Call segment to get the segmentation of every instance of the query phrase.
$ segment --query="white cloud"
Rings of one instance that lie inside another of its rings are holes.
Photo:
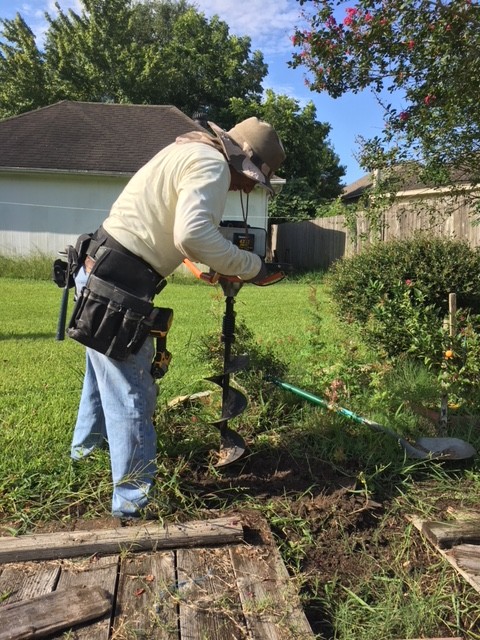
[[[50,15],[54,16],[58,13],[57,9],[55,5],[57,1],[60,6],[63,13],[67,13],[69,9],[73,9],[76,13],[80,14],[82,11],[82,5],[80,0],[47,0],[45,9]]]
[[[228,24],[231,32],[237,35],[247,35],[252,39],[252,49],[260,49],[266,54],[285,52],[291,50],[291,43],[290,38],[296,25],[301,22],[300,13],[300,4],[295,0],[249,0],[249,2],[242,2],[238,0],[195,0],[194,5],[209,18],[215,14],[222,20]]]
[[[249,36],[252,41],[252,50],[260,49],[265,56],[290,52],[292,47],[290,38],[296,25],[301,22],[300,11],[301,7],[297,0],[251,0],[247,2],[240,0],[191,0],[192,4],[209,18],[216,14],[220,19],[228,24],[230,33],[241,36]],[[17,11],[21,13],[35,33],[41,38],[47,26],[44,16],[45,12],[49,13],[53,18],[57,15],[56,0],[0,0],[0,16],[12,17]],[[65,14],[71,8],[77,13],[82,13],[82,6],[80,0],[58,0],[61,8]]]
[[[27,24],[33,32],[37,40],[37,45],[42,46],[44,38],[48,25],[45,19],[45,12],[54,18],[58,13],[56,6],[55,7],[56,0],[33,0],[30,2],[23,2],[15,0],[0,0],[0,18],[13,19],[17,12],[22,16]],[[68,9],[72,9],[79,14],[82,9],[81,0],[59,0],[62,11],[66,13]]]

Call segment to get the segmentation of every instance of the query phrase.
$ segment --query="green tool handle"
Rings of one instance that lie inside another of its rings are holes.
[[[282,388],[290,391],[302,398],[307,400],[314,404],[321,406],[324,408],[334,411],[359,423],[364,424],[370,424],[370,422],[347,409],[328,402],[324,399],[288,383],[275,378],[269,378],[269,381]]]
[[[400,440],[403,440],[396,434],[386,427],[375,422],[362,417],[347,409],[339,406],[333,403],[329,403],[324,399],[288,383],[269,376],[268,380],[274,384],[284,389],[292,392],[302,398],[322,407],[344,416],[360,424],[366,425],[376,431],[388,434]]]

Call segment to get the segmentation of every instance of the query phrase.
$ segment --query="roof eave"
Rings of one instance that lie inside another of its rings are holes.
[[[109,177],[125,177],[129,178],[133,176],[135,172],[109,171],[66,169],[39,168],[25,167],[0,167],[0,173],[22,173],[45,174],[68,175],[90,176]]]

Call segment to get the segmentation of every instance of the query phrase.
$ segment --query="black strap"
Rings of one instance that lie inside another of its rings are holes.
[[[117,241],[101,227],[93,234],[87,235],[88,242],[85,241],[86,254],[96,261],[91,272],[101,279],[114,284],[136,296],[150,300],[166,286],[167,282],[164,277],[157,272],[144,260],[127,249]]]
[[[88,255],[94,258],[96,253],[102,246],[113,249],[135,259],[141,263],[147,268],[153,271],[157,275],[159,279],[163,280],[165,278],[153,269],[149,263],[139,256],[135,254],[126,248],[119,242],[115,239],[101,226],[92,236],[92,240],[88,251]]]

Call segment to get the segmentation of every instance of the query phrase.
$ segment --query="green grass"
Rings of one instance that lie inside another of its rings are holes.
[[[5,454],[0,460],[0,512],[5,517],[34,523],[59,513],[68,518],[64,503],[71,499],[69,480],[73,473],[68,456],[69,446],[83,380],[84,347],[70,339],[55,341],[55,334],[61,291],[48,281],[1,278],[0,283],[0,299],[4,301],[0,309],[0,360],[2,364],[0,376],[1,419],[0,448]],[[160,384],[159,409],[175,397],[212,387],[203,379],[214,370],[202,353],[201,343],[215,335],[218,342],[225,301],[218,287],[211,287],[195,281],[188,283],[171,282],[158,298],[156,304],[174,308],[174,321],[168,339],[168,347],[174,356],[170,369]],[[300,365],[300,347],[308,321],[308,286],[283,283],[276,290],[245,287],[238,295],[236,305],[237,321],[255,327],[258,343],[280,355],[283,360]],[[89,494],[87,513],[95,514],[108,508],[108,501],[100,491],[97,496]],[[108,468],[105,456],[93,461],[97,473],[101,474]],[[103,491],[108,494],[108,475],[104,472]],[[285,304],[280,313],[271,313],[281,300]],[[171,446],[188,448],[188,443],[171,442]],[[45,500],[47,492],[53,495]]]
[[[330,623],[330,635],[318,636],[338,640],[384,640],[398,638],[461,634],[472,640],[480,638],[476,596],[432,551],[430,566],[415,566],[414,557],[423,543],[407,523],[400,535],[392,540],[390,531],[410,513],[433,518],[449,504],[478,510],[480,479],[477,463],[450,468],[405,460],[395,441],[312,405],[269,385],[262,374],[278,370],[290,382],[323,396],[337,379],[343,382],[339,403],[410,436],[426,435],[428,425],[411,412],[408,401],[435,397],[424,371],[407,366],[396,372],[376,359],[374,350],[363,344],[356,329],[339,318],[319,275],[312,274],[263,289],[245,285],[236,298],[238,349],[252,354],[253,369],[238,377],[250,400],[248,409],[236,421],[236,427],[249,442],[251,459],[290,460],[307,487],[297,492],[254,492],[221,473],[209,462],[218,445],[218,433],[207,423],[219,407],[219,393],[209,405],[168,409],[168,402],[177,396],[215,388],[203,379],[220,367],[219,339],[225,302],[220,288],[175,276],[155,304],[174,308],[174,321],[167,342],[173,358],[169,372],[159,384],[157,430],[159,435],[158,492],[153,501],[161,518],[190,519],[225,510],[246,508],[260,511],[272,528],[288,567],[303,588],[306,605],[319,606]],[[29,532],[47,521],[67,522],[78,517],[89,519],[109,514],[111,492],[108,452],[98,452],[84,465],[73,465],[68,456],[83,378],[84,348],[72,340],[56,341],[55,336],[61,290],[46,279],[18,278],[18,263],[6,273],[1,260],[0,298],[0,526],[13,534]],[[352,558],[352,565],[361,568],[356,576],[323,578],[321,565],[316,572],[303,573],[308,556],[317,549],[318,524],[309,517],[308,504],[321,503],[324,488],[315,471],[322,464],[351,486],[349,493],[362,505],[372,498],[381,501],[385,509],[373,527],[368,546],[334,506],[324,514],[321,530],[332,530],[332,552]],[[479,433],[466,423],[455,434],[480,448]],[[211,486],[196,483],[198,476],[211,477]],[[30,266],[25,270],[36,276],[39,268]]]

